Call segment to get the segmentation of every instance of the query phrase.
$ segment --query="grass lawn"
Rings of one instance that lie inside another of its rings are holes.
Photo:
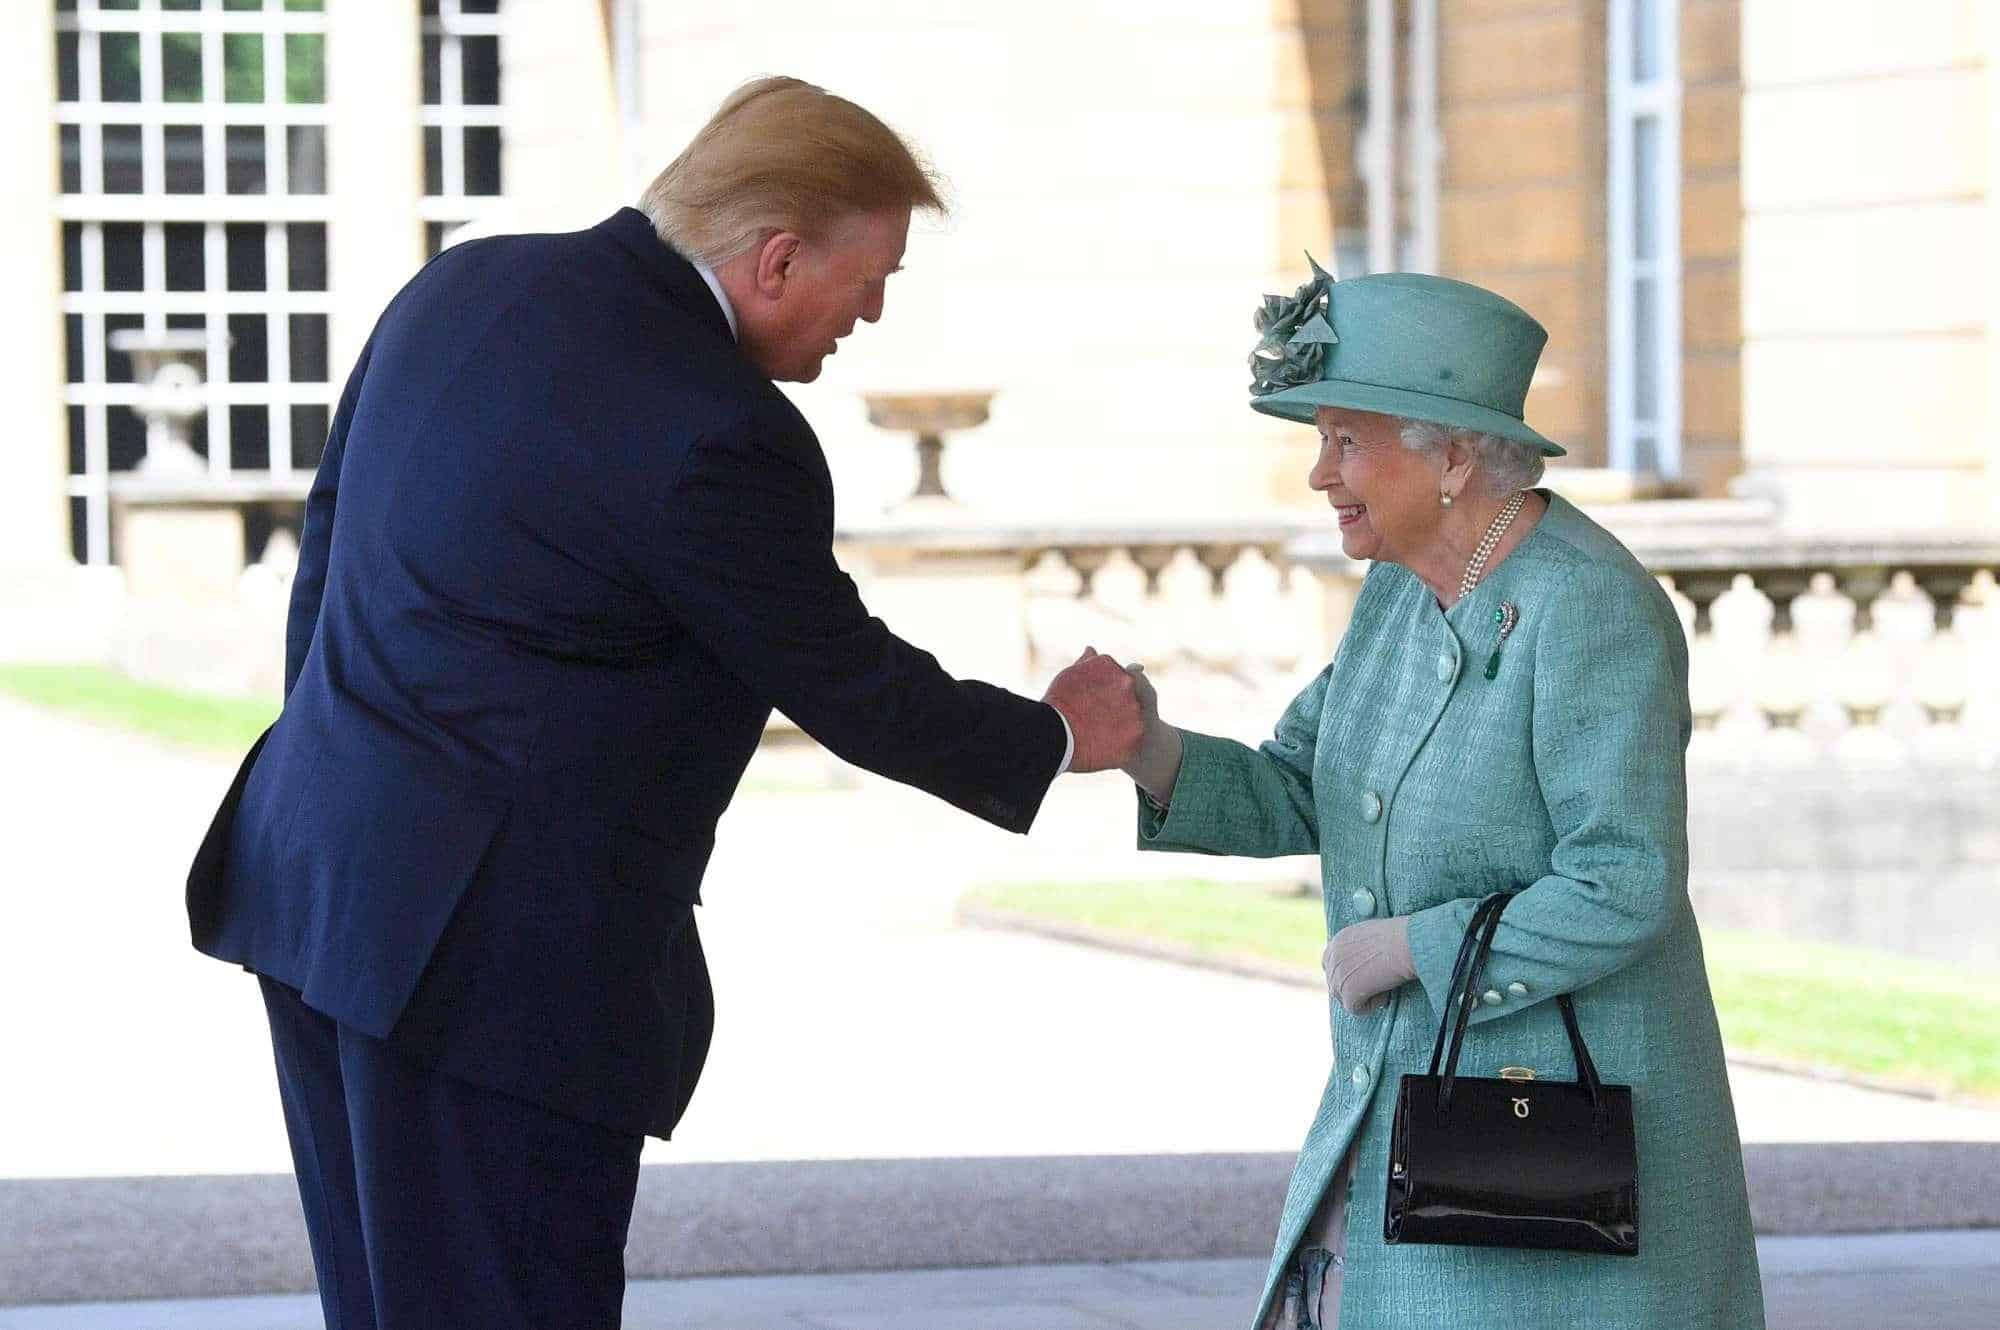
[[[194,694],[137,682],[102,666],[0,666],[0,692],[91,722],[222,755],[240,756],[278,713],[279,702]]]
[[[1704,931],[1705,954],[1725,1042],[1733,1051],[1921,1089],[2000,1100],[2000,977],[1871,949],[1794,941],[1767,935]],[[1217,957],[1246,957],[1287,965],[1316,981],[1324,934],[1318,898],[1281,895],[1238,885],[1192,880],[1121,884],[1038,883],[990,887],[975,892],[970,901],[988,910],[1174,944]]]

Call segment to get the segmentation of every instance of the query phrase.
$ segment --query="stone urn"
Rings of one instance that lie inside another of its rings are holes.
[[[142,387],[142,396],[131,408],[146,423],[146,451],[138,471],[157,478],[199,477],[208,473],[206,464],[191,446],[191,424],[205,412],[204,374],[209,344],[207,332],[188,330],[155,333],[127,328],[110,334],[109,347],[132,358],[135,379]]]
[[[929,505],[956,503],[941,485],[941,460],[946,433],[975,427],[987,421],[993,391],[885,393],[864,394],[869,422],[883,429],[916,435],[918,477],[915,489],[905,502]]]

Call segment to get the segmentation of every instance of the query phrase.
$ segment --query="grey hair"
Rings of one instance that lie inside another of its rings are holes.
[[[1453,441],[1472,448],[1477,458],[1477,482],[1496,495],[1509,494],[1532,487],[1543,477],[1545,466],[1543,454],[1533,445],[1477,430],[1403,418],[1398,431],[1405,448],[1428,455],[1435,455]]]

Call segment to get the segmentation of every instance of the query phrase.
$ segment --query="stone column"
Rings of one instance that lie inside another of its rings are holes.
[[[53,5],[31,2],[9,16],[7,40],[0,42],[0,122],[10,127],[1,136],[0,180],[12,202],[0,212],[0,287],[8,312],[0,342],[0,401],[5,403],[8,440],[0,448],[0,581],[11,580],[19,571],[59,568],[70,562],[65,490],[66,426],[62,395],[64,381],[61,230],[54,209],[59,182],[52,112],[55,103]]]
[[[505,108],[503,183],[507,199],[494,229],[527,231],[579,229],[594,224],[638,196],[625,182],[606,7],[567,0],[513,0],[502,7],[502,101]]]
[[[2000,263],[1989,263],[1986,273],[1985,310],[1987,412],[1985,426],[1987,485],[1987,524],[2000,523]],[[1982,43],[1985,65],[1986,152],[1984,236],[2000,235],[2000,5],[1989,4],[1982,7],[1984,21]]]
[[[1988,396],[1994,362],[1985,331],[1994,306],[1993,211],[1987,195],[1993,74],[1978,55],[1982,4],[1826,5],[1804,0],[1746,0],[1743,6],[1744,448],[1747,473],[1734,488],[1776,498],[1793,527],[1973,525],[1990,515],[1986,482],[1994,451]]]
[[[423,227],[418,213],[423,181],[419,23],[416,6],[367,0],[330,0],[327,80],[332,139],[328,147],[329,229],[329,287],[333,305],[330,325],[330,367],[336,387],[342,384],[386,303],[423,262]]]

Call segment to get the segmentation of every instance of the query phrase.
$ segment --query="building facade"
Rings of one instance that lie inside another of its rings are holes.
[[[2000,507],[2000,273],[1988,255],[2000,225],[2000,6],[1951,0],[1275,0],[1265,6],[1030,0],[1006,6],[764,0],[719,13],[655,0],[20,0],[0,63],[11,208],[0,223],[7,309],[0,381],[16,426],[0,444],[0,567],[26,570],[118,564],[117,494],[142,488],[147,442],[131,340],[192,334],[205,409],[192,430],[210,500],[244,513],[250,553],[293,517],[322,445],[331,403],[378,310],[428,255],[459,234],[586,225],[630,199],[732,85],[764,71],[790,71],[856,97],[910,134],[949,180],[953,217],[919,226],[884,319],[797,397],[826,438],[849,514],[873,512],[908,489],[909,445],[866,425],[863,391],[993,389],[992,421],[951,444],[949,486],[976,511],[1049,516],[1252,512],[1304,502],[1308,439],[1243,410],[1254,298],[1296,284],[1308,249],[1343,274],[1405,266],[1466,278],[1513,296],[1551,330],[1528,415],[1572,450],[1571,482],[1591,493],[1767,494],[1802,525],[1991,526]]]

